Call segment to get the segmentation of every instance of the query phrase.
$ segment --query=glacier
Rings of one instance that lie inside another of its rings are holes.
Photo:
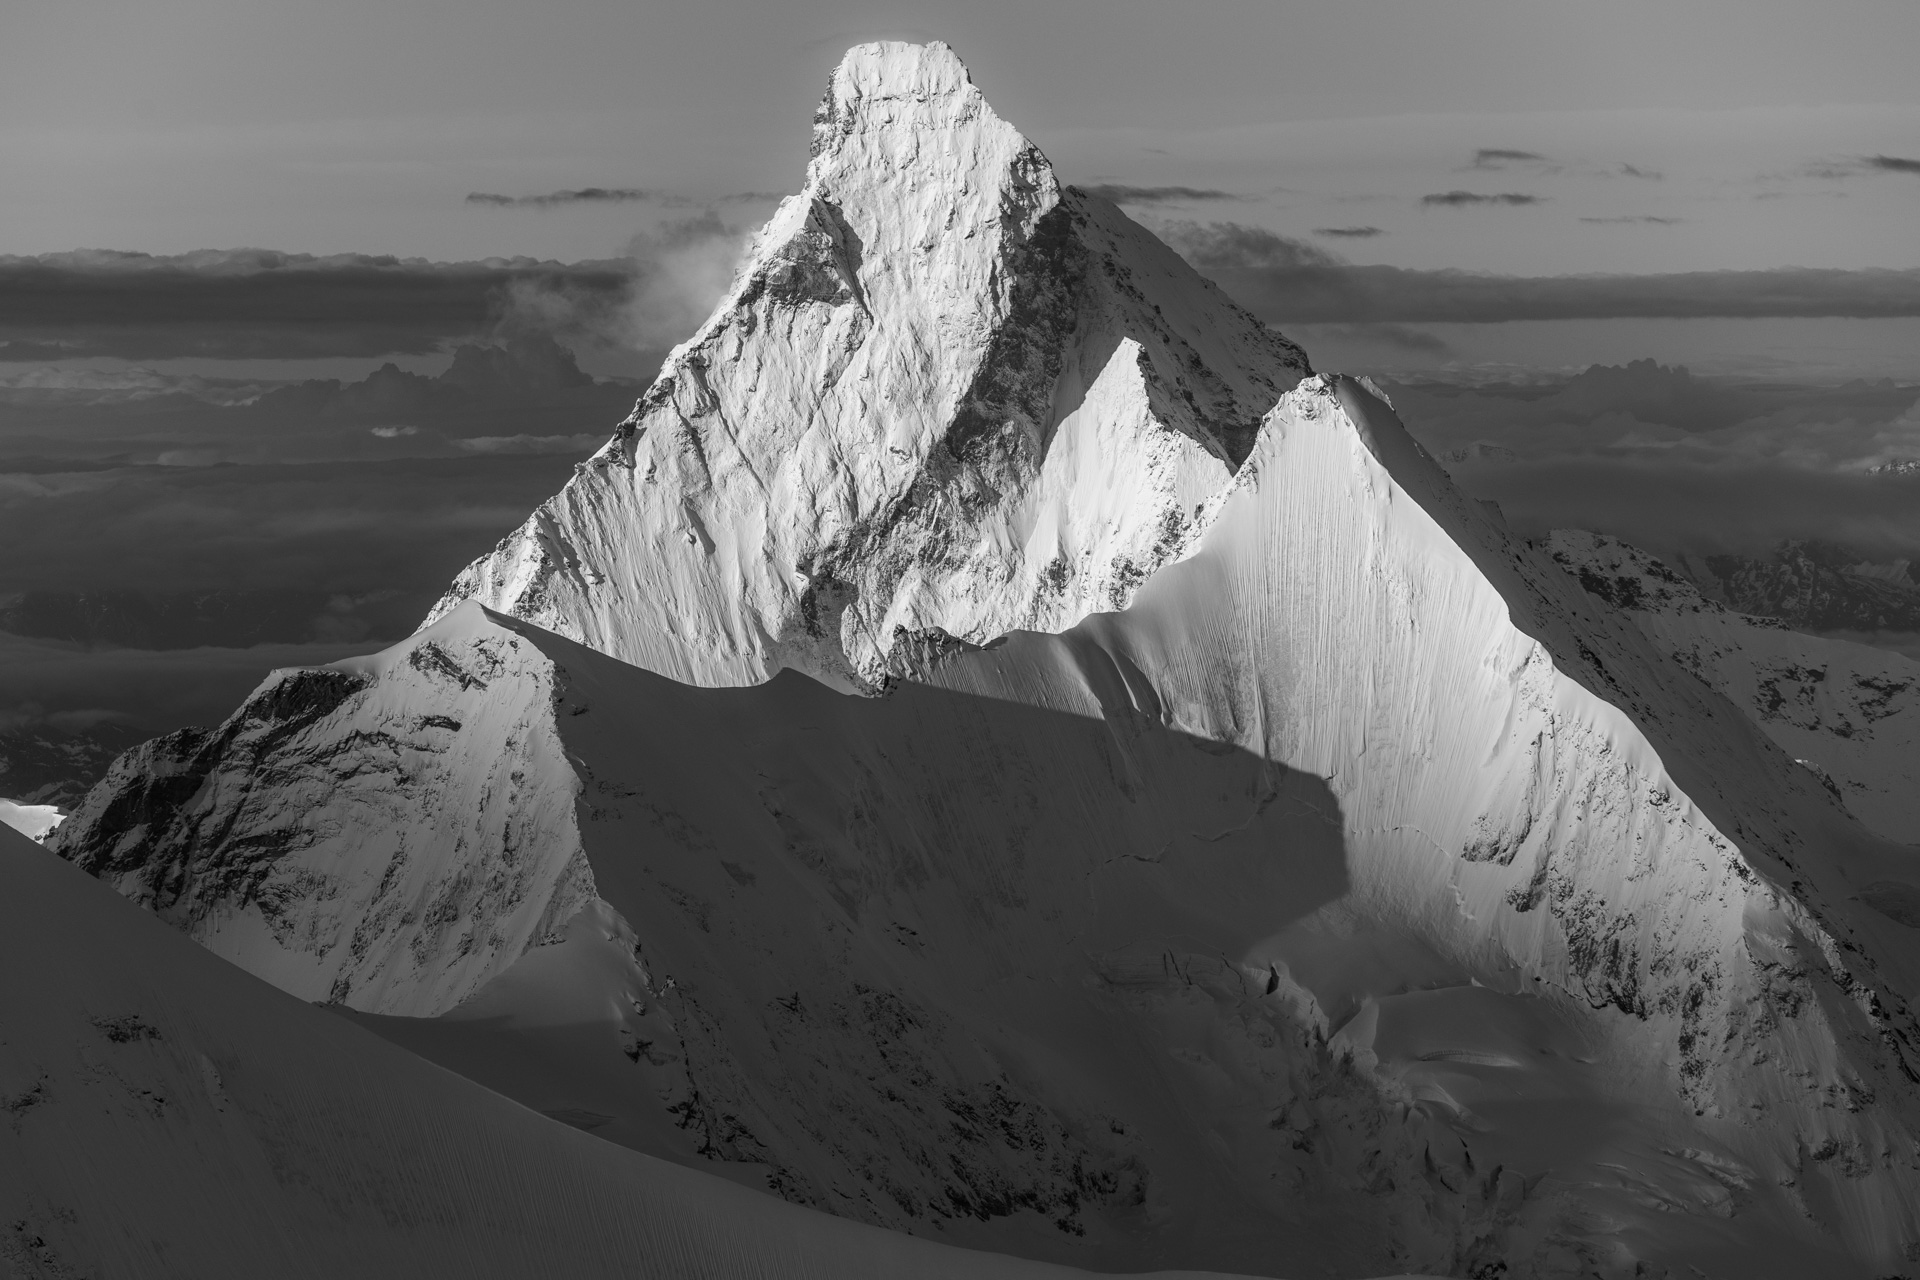
[[[762,230],[726,297],[606,444],[524,527],[462,574],[418,634],[379,655],[271,676],[226,723],[128,752],[47,844],[223,958],[564,1125],[846,1218],[1054,1263],[1307,1274],[1882,1276],[1920,1261],[1920,871],[1897,823],[1834,778],[1893,779],[1833,754],[1825,775],[1749,710],[1710,652],[1760,644],[1709,610],[1628,608],[1615,581],[1651,570],[1589,539],[1530,544],[1461,492],[1367,383],[1321,374],[1113,207],[1061,184],[1040,152],[991,112],[947,47],[878,44],[850,51],[820,106],[805,185]]]

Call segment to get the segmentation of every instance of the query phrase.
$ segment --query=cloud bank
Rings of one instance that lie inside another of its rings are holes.
[[[0,365],[92,357],[156,360],[185,357],[276,360],[431,353],[465,340],[538,332],[576,343],[658,352],[689,335],[714,305],[730,278],[747,235],[708,212],[634,236],[624,258],[566,263],[521,257],[450,263],[361,254],[311,255],[252,249],[205,251],[168,256],[91,249],[30,257],[0,255]]]
[[[1521,193],[1477,193],[1464,190],[1453,190],[1448,192],[1428,194],[1421,197],[1422,206],[1465,207],[1482,205],[1526,206],[1544,203],[1545,197]]]
[[[551,208],[579,204],[614,204],[651,201],[661,201],[669,203],[684,203],[684,199],[645,189],[589,187],[575,190],[564,190],[546,194],[514,197],[501,194],[478,192],[469,193],[464,200],[467,204],[492,207],[512,207]]]
[[[1483,148],[1476,151],[1472,167],[1478,169],[1499,169],[1515,163],[1545,163],[1548,157],[1529,151],[1512,149],[1490,148]]]
[[[1243,195],[1230,191],[1179,186],[1134,186],[1118,184],[1096,184],[1079,188],[1085,193],[1121,204],[1149,204],[1175,202],[1235,201],[1246,199]]]
[[[622,261],[566,263],[520,258],[451,263],[360,254],[314,255],[243,248],[168,256],[93,250],[25,257],[0,255],[0,362],[102,356],[140,360],[191,357],[280,359],[432,352],[454,339],[491,331],[516,290],[568,297],[576,313],[620,307],[631,293],[636,266]]]
[[[1874,466],[1920,456],[1920,386],[1856,382],[1841,386],[1733,383],[1698,377],[1648,359],[1621,366],[1595,366],[1571,378],[1474,386],[1414,381],[1391,384],[1390,394],[1407,425],[1472,493],[1497,500],[1514,526],[1531,535],[1556,527],[1591,528],[1614,534],[1658,554],[1763,553],[1787,538],[1840,542],[1875,560],[1920,559],[1920,475],[1874,474]]]
[[[1858,317],[1876,318],[1920,316],[1920,270],[1854,270],[1798,268],[1635,275],[1516,277],[1451,270],[1421,270],[1383,265],[1354,265],[1323,249],[1264,229],[1232,223],[1172,222],[1159,228],[1172,245],[1243,305],[1269,323],[1482,323],[1533,320],[1660,318]]]

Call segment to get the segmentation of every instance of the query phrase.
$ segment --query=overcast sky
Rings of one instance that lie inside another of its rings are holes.
[[[308,252],[394,253],[449,260],[521,253],[569,260],[612,256],[648,221],[731,194],[791,191],[803,171],[809,115],[830,67],[847,45],[871,37],[944,38],[961,52],[996,109],[1031,135],[1071,180],[1198,193],[1137,207],[1137,215],[1235,221],[1314,240],[1356,262],[1517,273],[1920,266],[1920,174],[1883,161],[1920,158],[1920,7],[1907,0],[1620,0],[1604,5],[1518,0],[1247,0],[987,0],[970,4],[815,0],[541,0],[8,0],[0,71],[0,252],[38,253],[94,246],[160,252],[253,246]],[[467,202],[470,192],[519,197],[586,188],[643,190],[666,198],[515,206]],[[737,222],[763,215],[745,200],[727,208]]]

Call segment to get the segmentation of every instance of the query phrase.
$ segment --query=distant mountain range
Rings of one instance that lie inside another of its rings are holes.
[[[1789,541],[1769,556],[1710,555],[1687,561],[1696,582],[1708,596],[1741,613],[1777,619],[1806,631],[1920,631],[1920,575],[1911,561],[1871,564],[1845,547],[1814,541]]]

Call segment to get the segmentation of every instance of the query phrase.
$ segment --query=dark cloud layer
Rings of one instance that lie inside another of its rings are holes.
[[[1583,223],[1594,224],[1635,224],[1658,225],[1676,225],[1682,222],[1681,218],[1652,215],[1616,215],[1614,216],[1583,216],[1578,220]]]
[[[1314,235],[1337,238],[1352,238],[1356,239],[1376,237],[1385,234],[1382,228],[1370,226],[1329,227],[1315,228]]]
[[[1480,169],[1497,169],[1513,163],[1538,163],[1545,162],[1547,158],[1537,153],[1522,150],[1495,148],[1484,148],[1476,151],[1472,167]]]
[[[1920,174],[1920,159],[1916,159],[1883,155],[1874,155],[1865,159],[1865,163],[1871,168],[1882,171]]]
[[[1223,190],[1196,188],[1184,186],[1135,186],[1119,184],[1098,184],[1081,187],[1085,193],[1121,204],[1148,204],[1181,201],[1191,202],[1240,200],[1246,198],[1240,194]]]
[[[1895,458],[1920,456],[1920,387],[1887,382],[1834,385],[1724,383],[1643,359],[1624,366],[1595,366],[1574,377],[1511,384],[1390,383],[1390,394],[1407,425],[1471,492],[1498,501],[1516,528],[1533,535],[1561,526],[1606,531],[1662,555],[1761,554],[1788,539],[1844,543],[1865,559],[1920,559],[1920,475],[1873,474],[1872,467]]]
[[[1315,246],[1240,224],[1176,222],[1161,227],[1171,244],[1244,306],[1271,323],[1482,322],[1617,318],[1920,317],[1920,270],[1843,270],[1802,268],[1662,274],[1517,277],[1448,270],[1418,270],[1385,265],[1357,266]]]
[[[1521,193],[1477,193],[1464,190],[1454,190],[1449,192],[1426,194],[1421,199],[1422,206],[1466,207],[1486,205],[1523,206],[1544,203],[1545,197]]]
[[[564,190],[541,195],[517,196],[480,192],[469,193],[464,200],[468,204],[495,207],[516,207],[549,208],[578,204],[612,204],[664,200],[679,204],[679,198],[665,196],[661,193],[639,188],[611,188],[590,187],[574,190]]]
[[[229,358],[297,358],[430,352],[456,339],[490,331],[503,319],[515,290],[565,298],[581,314],[623,306],[632,288],[635,266],[622,261],[563,263],[522,258],[453,263],[357,254],[320,256],[245,249],[199,252],[168,257],[107,251],[0,257],[0,362],[104,355],[138,360],[193,356]]]

